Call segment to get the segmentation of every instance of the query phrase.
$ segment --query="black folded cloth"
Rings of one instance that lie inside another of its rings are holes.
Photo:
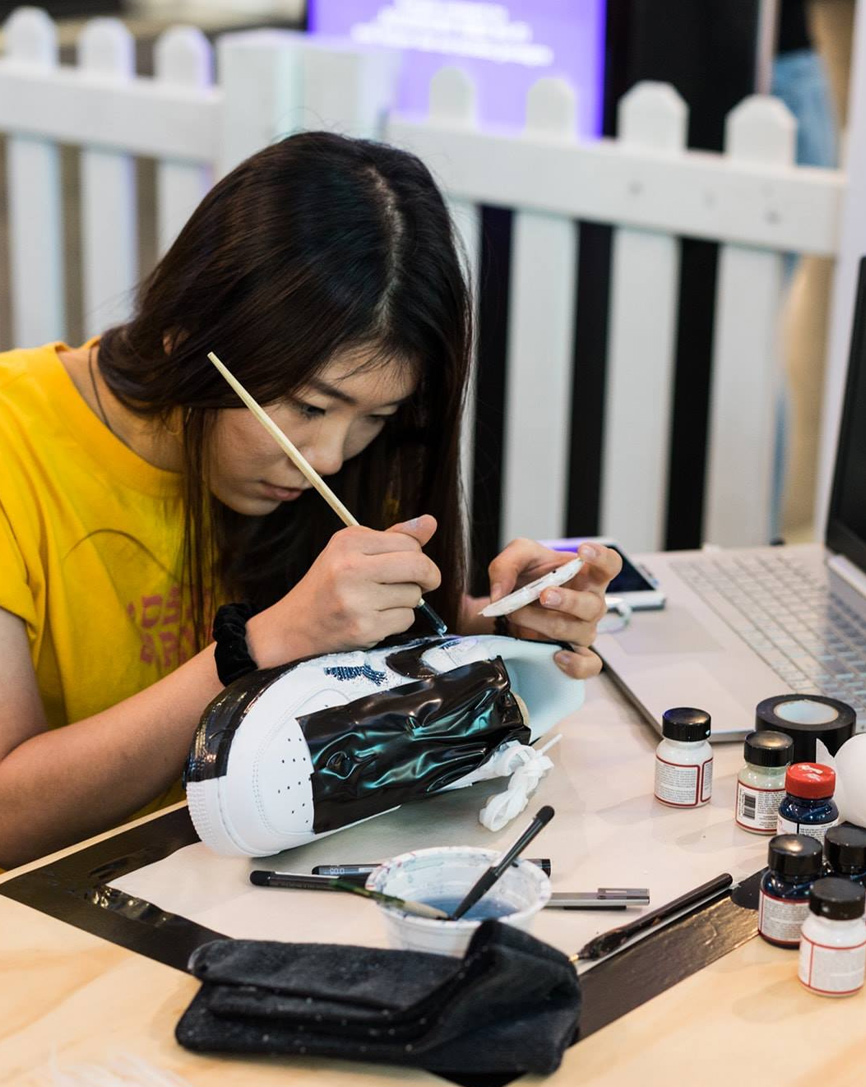
[[[479,925],[463,959],[420,952],[319,944],[295,944],[249,940],[217,940],[200,947],[190,959],[189,970],[204,983],[175,1028],[179,1044],[196,1051],[317,1056],[419,1067],[442,1074],[549,1074],[559,1066],[564,1051],[576,1038],[581,997],[575,967],[556,949],[509,925],[490,920]]]

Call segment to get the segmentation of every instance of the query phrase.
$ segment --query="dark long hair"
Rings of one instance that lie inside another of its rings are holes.
[[[140,287],[135,316],[126,324],[107,331],[100,340],[99,367],[110,389],[131,411],[166,421],[183,408],[184,582],[192,606],[197,644],[206,640],[209,600],[244,598],[261,610],[277,600],[299,581],[340,522],[315,491],[262,517],[240,516],[213,497],[208,487],[208,446],[217,410],[238,406],[238,400],[206,357],[214,350],[260,403],[274,403],[298,389],[324,368],[338,351],[363,346],[378,360],[394,360],[418,368],[418,390],[363,452],[346,463],[328,482],[361,523],[377,529],[424,512],[437,516],[439,528],[426,550],[442,571],[442,587],[428,597],[453,629],[465,580],[459,465],[459,435],[471,340],[471,308],[447,208],[427,168],[415,156],[382,144],[315,132],[293,135],[245,160],[206,195],[164,258]]]

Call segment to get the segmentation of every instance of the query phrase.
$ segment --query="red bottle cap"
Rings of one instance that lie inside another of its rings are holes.
[[[786,791],[794,795],[803,798],[817,799],[830,797],[834,795],[836,775],[833,769],[825,765],[806,762],[791,764],[786,773]]]

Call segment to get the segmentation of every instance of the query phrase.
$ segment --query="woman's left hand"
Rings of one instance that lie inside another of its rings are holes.
[[[572,645],[572,651],[560,650],[554,654],[554,660],[565,673],[575,678],[587,678],[601,672],[601,661],[588,647],[595,640],[597,624],[606,613],[605,592],[610,582],[620,571],[623,562],[616,552],[598,543],[582,543],[577,554],[584,559],[584,565],[575,577],[564,585],[545,589],[539,599],[508,616],[510,630],[515,637],[566,642]],[[574,558],[573,554],[554,551],[533,540],[516,538],[489,565],[491,601],[495,601]]]

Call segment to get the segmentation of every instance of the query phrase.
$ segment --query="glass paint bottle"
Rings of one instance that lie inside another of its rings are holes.
[[[848,823],[844,823],[829,829],[825,837],[824,846],[825,861],[828,875],[850,880],[866,887],[866,830]]]
[[[744,755],[746,764],[738,775],[735,816],[738,826],[752,833],[774,835],[777,831],[777,822],[779,805],[786,795],[786,775],[793,751],[793,739],[783,733],[771,729],[751,732],[744,740]]]
[[[711,732],[711,718],[704,710],[688,707],[678,707],[664,711],[662,723],[663,739],[656,749],[654,796],[662,803],[676,807],[696,807],[708,803],[712,794],[713,752],[708,740]]]
[[[777,834],[802,834],[814,837],[823,843],[825,833],[839,822],[839,811],[833,799],[836,777],[834,769],[822,764],[801,761],[790,766],[786,774],[786,795],[780,804],[777,822]]]
[[[822,874],[823,855],[822,844],[812,837],[786,834],[773,837],[768,844],[768,868],[761,879],[759,897],[758,931],[765,940],[780,947],[795,948],[799,945],[801,927],[809,911],[809,893],[812,885]]]
[[[840,997],[854,994],[863,987],[866,970],[866,923],[864,919],[866,892],[862,886],[850,880],[830,877],[817,880],[811,888],[808,915],[802,927],[798,972],[799,980],[809,991],[823,996]]]

